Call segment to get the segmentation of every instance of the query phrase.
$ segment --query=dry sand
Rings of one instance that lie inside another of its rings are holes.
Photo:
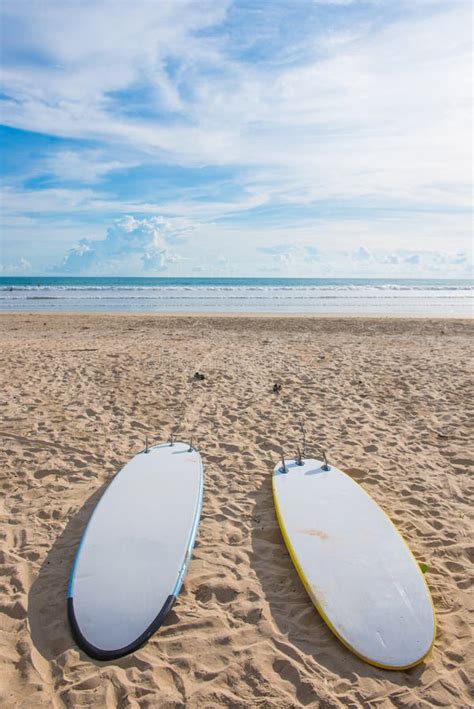
[[[7,707],[358,707],[468,706],[470,702],[468,589],[471,581],[468,471],[472,460],[469,431],[470,397],[469,338],[473,325],[466,321],[371,319],[24,314],[0,316],[3,352],[1,410],[3,511],[1,527],[0,702]],[[418,560],[429,564],[427,578],[437,612],[438,632],[434,650],[424,663],[409,671],[391,672],[368,666],[348,652],[331,633],[314,609],[288,557],[276,522],[271,495],[271,471],[282,443],[291,455],[299,441],[298,420],[305,419],[310,445],[324,445],[332,462],[353,476],[383,506],[408,541]],[[203,513],[195,550],[180,596],[162,629],[136,654],[108,663],[94,662],[76,648],[68,629],[65,598],[69,571],[84,525],[111,475],[144,446],[145,432],[153,432],[157,441],[167,438],[182,407],[192,373],[199,368],[207,377],[195,387],[182,427],[182,437],[194,436],[205,463],[206,479]],[[282,382],[282,394],[271,393],[275,381]]]

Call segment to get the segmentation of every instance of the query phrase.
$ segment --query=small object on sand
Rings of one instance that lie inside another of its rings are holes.
[[[281,387],[282,388],[280,383],[276,382],[273,386],[273,391],[274,393],[278,393],[281,391]]]
[[[205,379],[205,375],[198,371],[193,375],[193,379],[197,381],[201,381]]]
[[[433,428],[428,429],[430,430],[438,435],[439,437],[444,438],[448,438],[450,434],[449,435],[449,430],[445,427],[437,429]]]

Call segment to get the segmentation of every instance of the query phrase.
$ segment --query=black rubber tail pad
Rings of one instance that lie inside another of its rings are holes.
[[[176,595],[169,595],[159,613],[153,621],[139,637],[126,646],[112,650],[105,650],[98,648],[89,642],[83,635],[80,629],[75,616],[74,610],[73,597],[67,598],[67,612],[72,634],[78,646],[93,659],[104,661],[111,660],[124,656],[133,652],[142,646],[158,629],[171,609],[176,599]]]

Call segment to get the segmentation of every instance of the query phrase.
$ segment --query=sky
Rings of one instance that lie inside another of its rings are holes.
[[[246,276],[459,278],[472,277],[472,0],[92,0],[1,0],[0,169],[0,275]]]

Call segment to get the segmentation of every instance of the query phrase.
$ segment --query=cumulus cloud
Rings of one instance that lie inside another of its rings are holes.
[[[321,249],[302,244],[279,244],[273,247],[259,248],[259,252],[267,255],[263,270],[274,275],[297,277],[364,277],[425,278],[428,274],[432,277],[469,277],[472,273],[472,265],[466,252],[454,254],[432,250],[422,250],[370,248],[361,244],[356,250],[342,250],[334,247]]]
[[[24,258],[21,258],[13,262],[2,264],[4,263],[0,263],[0,273],[7,275],[27,275],[31,273],[32,267],[31,262]]]
[[[451,254],[442,251],[428,250],[413,250],[403,249],[389,250],[382,248],[368,250],[365,246],[361,246],[355,251],[347,253],[347,262],[356,270],[371,272],[375,276],[377,272],[400,277],[424,277],[428,272],[433,276],[444,277],[447,270],[459,276],[462,275],[469,276],[469,260],[466,253]],[[334,252],[328,256],[333,261],[338,261],[344,258],[342,252]],[[461,273],[464,268],[465,274]]]
[[[264,247],[259,247],[257,251],[267,256],[266,262],[262,266],[264,271],[281,276],[290,275],[295,277],[308,275],[308,269],[316,267],[320,267],[323,262],[328,259],[328,252],[325,252],[311,244],[297,243],[279,243],[274,246]]]
[[[362,246],[360,246],[357,250],[354,255],[354,260],[361,262],[365,262],[369,260],[371,256],[368,250]]]
[[[320,260],[321,254],[320,249],[312,245],[297,243],[280,243],[273,246],[259,247],[258,251],[263,254],[267,254],[273,257],[273,268],[286,267],[290,267],[299,263],[315,262]]]
[[[92,273],[143,272],[152,273],[164,271],[170,264],[175,263],[180,259],[179,255],[168,247],[183,243],[193,232],[195,226],[182,219],[166,219],[162,216],[139,219],[128,215],[114,221],[113,225],[108,229],[105,240],[82,239],[53,270],[62,273]]]

